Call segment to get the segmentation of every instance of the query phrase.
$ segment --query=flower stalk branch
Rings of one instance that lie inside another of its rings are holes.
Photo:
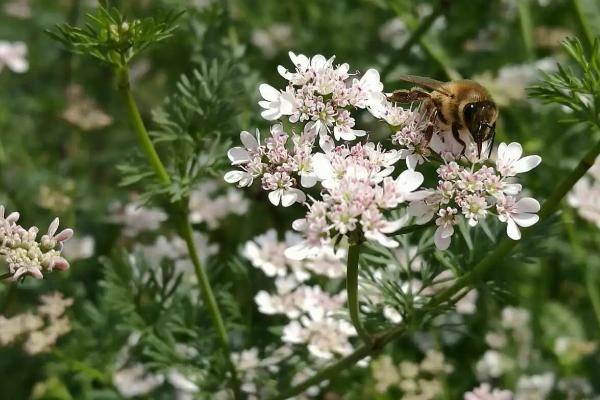
[[[359,336],[367,345],[371,343],[372,339],[366,329],[361,322],[358,295],[358,271],[359,267],[360,243],[351,243],[348,250],[347,267],[347,277],[346,281],[348,301],[348,307],[351,320]]]
[[[193,240],[193,230],[188,217],[188,207],[186,201],[182,201],[169,210],[176,223],[180,234],[186,243],[189,255],[194,267],[195,274],[199,282],[204,303],[208,309],[214,328],[218,335],[220,345],[225,357],[231,377],[231,384],[235,399],[241,399],[240,386],[236,369],[231,360],[231,353],[226,328],[207,275],[203,267]],[[116,68],[116,74],[118,89],[125,103],[132,126],[149,163],[161,183],[167,185],[171,183],[171,179],[152,142],[142,119],[130,87],[128,67]]]
[[[362,359],[378,352],[387,344],[403,336],[409,331],[406,324],[402,324],[376,335],[370,344],[364,344],[347,356],[339,360],[307,379],[292,387],[283,394],[275,398],[275,400],[282,400],[301,393],[310,387],[332,378]],[[428,310],[434,309],[447,302],[452,301],[456,294],[466,287],[480,281],[488,270],[511,251],[520,241],[504,239],[497,248],[482,260],[468,273],[459,278],[453,285],[435,295],[423,309],[418,309],[411,320],[418,321],[425,316]],[[580,178],[584,176],[595,160],[600,154],[600,140],[581,160],[575,169],[561,181],[543,205],[539,213],[541,221],[553,214],[559,207],[562,200]],[[531,232],[532,228],[523,230],[524,236]]]

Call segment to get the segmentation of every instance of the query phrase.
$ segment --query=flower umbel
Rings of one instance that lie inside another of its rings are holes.
[[[61,256],[63,244],[73,236],[73,229],[65,229],[58,232],[59,219],[55,218],[44,235],[38,240],[36,239],[39,229],[33,226],[27,230],[18,224],[19,212],[14,212],[6,216],[4,206],[0,206],[0,256],[8,266],[8,276],[14,280],[30,275],[37,279],[43,278],[43,272],[49,272],[55,269],[65,270],[69,268],[69,262]]]

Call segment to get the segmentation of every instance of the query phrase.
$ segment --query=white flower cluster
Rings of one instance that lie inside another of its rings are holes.
[[[305,218],[294,222],[294,229],[304,233],[306,241],[291,249],[288,256],[298,258],[310,256],[322,245],[330,245],[338,235],[346,235],[358,240],[366,239],[393,248],[399,244],[388,236],[407,222],[406,218],[389,221],[386,214],[410,201],[409,215],[417,218],[417,223],[424,223],[436,216],[436,246],[442,250],[449,247],[454,228],[463,215],[473,227],[490,213],[495,213],[500,221],[506,223],[508,236],[516,240],[520,238],[519,226],[527,227],[538,221],[539,204],[535,199],[521,196],[521,186],[513,181],[516,174],[531,170],[542,161],[538,156],[521,157],[523,148],[518,143],[500,144],[494,166],[490,166],[478,156],[475,144],[467,138],[466,154],[463,158],[463,147],[449,133],[435,129],[431,138],[426,134],[431,118],[422,108],[406,109],[386,100],[377,70],[368,70],[361,78],[351,77],[348,64],[334,65],[334,58],[327,59],[320,55],[310,58],[289,53],[296,70],[291,71],[282,66],[277,70],[289,82],[285,90],[278,90],[267,84],[260,85],[262,116],[269,121],[279,120],[293,127],[284,129],[282,124],[272,125],[270,134],[263,143],[258,131],[253,135],[245,131],[240,134],[242,145],[229,150],[228,155],[233,165],[240,168],[225,174],[225,180],[241,187],[249,186],[258,178],[273,205],[290,206],[296,202],[307,203],[308,211]],[[381,145],[370,142],[353,144],[343,143],[366,135],[366,131],[355,128],[356,110],[366,109],[376,118],[386,122],[393,129],[392,141],[399,149],[386,150]],[[417,166],[431,160],[432,155],[444,164],[438,169],[439,181],[437,189],[419,190],[424,180],[423,174],[414,170]],[[319,199],[309,195],[308,190],[319,183],[322,188]],[[398,174],[395,166],[400,159],[405,159],[408,169]]]
[[[20,339],[25,338],[23,346],[24,350],[30,354],[37,354],[50,351],[56,343],[58,338],[70,332],[71,328],[69,320],[64,314],[67,309],[73,304],[73,299],[63,297],[62,293],[57,292],[40,296],[41,304],[37,309],[37,313],[29,313],[19,314],[9,318],[0,315],[0,345],[4,346],[11,344]]]
[[[448,249],[454,229],[461,216],[468,221],[469,226],[474,226],[491,214],[495,214],[500,221],[507,224],[507,234],[513,241],[521,238],[519,227],[528,227],[540,220],[536,213],[541,209],[538,201],[529,197],[519,197],[523,187],[513,181],[516,174],[529,171],[541,163],[540,156],[530,156],[522,157],[522,146],[514,142],[508,145],[500,143],[494,168],[480,163],[474,163],[469,167],[464,166],[455,161],[451,161],[438,168],[437,172],[440,179],[437,188],[425,199],[410,203],[409,213],[417,218],[417,223],[422,224],[436,217],[435,222],[438,228],[435,233],[435,244],[440,249]]]
[[[14,281],[29,275],[41,280],[43,276],[42,270],[50,272],[54,269],[66,270],[70,267],[68,261],[61,256],[63,244],[73,236],[73,230],[65,229],[57,233],[60,219],[55,218],[49,227],[47,232],[37,241],[38,228],[34,226],[28,230],[17,224],[20,216],[18,212],[14,212],[5,217],[5,211],[4,206],[0,206],[0,257],[8,265],[8,274]]]
[[[373,361],[371,365],[372,373],[375,383],[375,388],[378,393],[386,393],[389,389],[394,388],[400,389],[403,394],[402,399],[409,400],[431,400],[439,398],[444,392],[442,380],[453,371],[453,367],[446,362],[443,353],[435,350],[428,350],[420,363],[408,361],[402,361],[397,366],[389,355],[383,355]]]
[[[278,242],[276,232],[272,230],[246,243],[242,254],[257,268],[261,269],[267,276],[275,277],[275,294],[263,290],[257,293],[255,300],[261,313],[268,315],[284,315],[290,320],[283,330],[282,342],[293,345],[305,345],[312,356],[322,360],[327,360],[339,355],[345,355],[353,350],[349,339],[356,335],[355,328],[344,318],[346,295],[344,290],[332,295],[318,286],[305,283],[314,275],[319,275],[335,278],[343,276],[345,272],[344,262],[345,252],[341,250],[334,252],[332,248],[323,247],[320,253],[306,260],[298,261],[285,256],[285,248],[301,239],[298,235],[287,233],[285,242]]]
[[[321,146],[330,149],[333,144],[328,134],[332,133],[336,140],[353,140],[367,133],[363,130],[355,129],[355,120],[351,115],[349,108],[362,109],[370,107],[381,95],[383,88],[378,72],[373,69],[368,70],[360,79],[351,77],[348,64],[334,65],[334,57],[327,59],[320,54],[311,58],[289,52],[290,58],[295,67],[293,72],[282,66],[278,66],[278,72],[289,82],[285,91],[280,91],[267,84],[262,84],[259,89],[263,99],[259,104],[264,110],[261,115],[268,120],[276,120],[286,115],[291,123],[307,123],[307,129],[319,135]]]

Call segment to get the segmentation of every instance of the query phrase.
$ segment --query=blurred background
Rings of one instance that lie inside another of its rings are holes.
[[[77,234],[64,251],[72,266],[68,272],[49,274],[44,280],[0,285],[0,399],[88,399],[217,397],[209,391],[183,390],[169,379],[135,380],[135,370],[118,376],[126,357],[135,358],[150,371],[165,371],[174,362],[170,343],[160,331],[162,310],[158,295],[137,273],[125,251],[175,263],[186,257],[175,240],[158,229],[167,217],[155,203],[136,209],[137,187],[121,185],[125,163],[134,158],[137,144],[114,86],[112,71],[91,59],[69,54],[44,32],[58,23],[82,24],[97,2],[85,0],[0,0],[0,204],[20,212],[22,224],[46,226],[56,215]],[[407,73],[433,77],[440,80],[473,79],[487,87],[500,107],[497,142],[519,141],[527,154],[540,154],[544,161],[526,183],[538,199],[545,199],[560,177],[569,172],[599,135],[588,126],[571,121],[568,111],[528,99],[526,88],[557,68],[557,62],[569,63],[560,42],[577,35],[587,47],[600,32],[600,3],[596,0],[428,0],[301,0],[130,0],[109,2],[127,15],[142,18],[170,10],[185,11],[174,37],[148,51],[131,66],[133,91],[151,131],[182,75],[197,70],[209,78],[210,89],[201,100],[204,112],[182,121],[191,129],[199,126],[204,136],[237,143],[240,129],[267,128],[257,105],[259,84],[284,85],[276,66],[290,64],[288,52],[334,56],[353,70],[379,69],[387,91],[403,86],[396,78]],[[454,328],[442,328],[398,342],[367,366],[342,375],[317,395],[329,399],[456,399],[482,381],[522,393],[520,399],[593,399],[600,390],[600,360],[597,350],[600,322],[600,189],[595,184],[600,166],[563,205],[562,210],[535,239],[520,248],[525,254],[498,264],[490,276],[492,283],[479,288],[473,312],[461,317]],[[245,337],[236,339],[240,350],[253,343],[262,348],[274,340],[266,317],[257,311],[252,298],[269,281],[240,250],[250,240],[272,228],[281,237],[303,210],[272,208],[260,190],[238,191],[222,182],[222,170],[207,171],[192,197],[192,216],[211,277],[223,287],[220,302],[229,308]],[[26,328],[28,318],[39,314],[42,296],[57,292],[74,301],[63,311],[69,325],[50,340],[35,342],[34,330],[42,331],[39,318]],[[146,346],[137,346],[133,332],[154,332]],[[204,382],[209,367],[197,356],[198,381]],[[128,390],[145,384],[150,390]],[[376,129],[374,120],[361,122]]]

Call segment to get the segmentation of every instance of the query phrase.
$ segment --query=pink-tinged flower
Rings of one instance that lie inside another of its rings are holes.
[[[16,280],[28,275],[38,279],[43,278],[43,271],[51,271],[55,269],[65,270],[69,268],[69,262],[61,256],[63,244],[73,236],[73,230],[65,229],[57,233],[59,222],[58,218],[54,219],[48,229],[47,234],[43,235],[39,242],[35,239],[39,230],[36,226],[27,230],[17,224],[19,213],[12,213],[4,218],[4,207],[0,205],[0,258],[7,264],[11,279]]]
[[[541,157],[534,155],[528,156],[521,158],[523,151],[522,146],[518,143],[514,142],[507,145],[504,143],[499,144],[496,163],[497,169],[501,174],[503,176],[507,177],[514,176],[519,173],[530,171],[541,163]]]
[[[263,176],[262,183],[263,189],[270,191],[268,197],[272,204],[276,206],[280,204],[285,207],[288,207],[296,202],[303,203],[306,199],[304,192],[294,187],[295,183],[294,179],[284,172],[276,172],[273,174],[267,173]]]
[[[513,393],[507,390],[493,389],[491,387],[488,383],[483,383],[478,387],[464,394],[464,400],[513,400]]]
[[[514,240],[518,240],[522,237],[518,226],[525,227],[529,227],[538,222],[539,217],[536,213],[540,211],[540,205],[538,201],[529,197],[522,198],[515,202],[514,197],[505,197],[496,206],[500,222],[501,221],[507,223],[507,233],[510,238]]]
[[[260,84],[259,89],[260,93],[264,100],[259,101],[259,105],[264,109],[260,116],[267,120],[276,120],[285,115],[291,115],[294,113],[295,105],[295,100],[292,93],[285,91],[280,91],[267,84]]]
[[[434,237],[434,241],[437,248],[441,250],[446,250],[449,246],[451,242],[451,238],[454,232],[454,225],[456,222],[456,215],[458,212],[458,210],[449,207],[438,210],[438,217],[436,220],[436,224],[438,227],[435,232]]]

